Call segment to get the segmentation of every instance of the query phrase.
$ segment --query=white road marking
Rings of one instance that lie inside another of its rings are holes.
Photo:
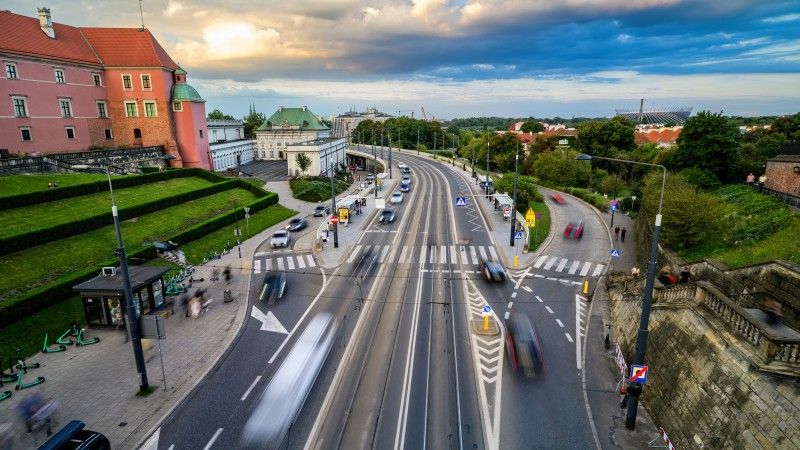
[[[515,298],[517,294],[517,292],[513,292],[511,295],[511,298]]]
[[[476,249],[474,246],[470,246],[470,254],[473,266],[478,264],[478,260],[477,256]]]
[[[479,246],[478,250],[482,259],[487,259],[488,257],[486,252],[484,248],[484,246]]]
[[[548,256],[546,255],[541,255],[537,260],[535,264],[534,265],[535,268],[539,269],[546,260],[547,260]]]
[[[510,311],[506,311],[504,317],[507,321],[509,319],[510,315]]]
[[[456,245],[450,245],[450,258],[451,264],[456,265],[458,264],[457,250],[455,246]]]
[[[570,342],[574,342],[572,338],[569,333],[564,332],[566,333],[565,334],[567,338],[569,341]]]
[[[270,254],[267,252],[256,252],[254,255],[254,257],[260,257],[267,256]]]
[[[592,277],[599,276],[602,272],[604,267],[605,266],[601,264],[597,264],[594,271],[593,272]]]
[[[579,371],[582,367],[582,362],[581,333],[581,313],[580,311],[582,306],[580,298],[576,293],[575,298],[575,312],[576,334],[576,366]]]
[[[534,274],[534,277],[537,278],[544,278],[544,275],[538,274]]]
[[[277,266],[279,271],[284,271],[284,267],[283,260],[282,258],[278,258],[277,261]]]
[[[286,259],[288,267],[288,270],[294,270],[295,268],[294,261],[292,257],[293,256],[287,256]]]
[[[315,263],[312,255],[307,253],[306,258],[308,262],[308,267],[315,267]]]
[[[558,272],[562,272],[568,261],[566,258],[562,258],[559,264],[555,270]]]
[[[356,245],[354,249],[346,261],[348,263],[353,263],[355,259],[360,251],[362,247],[362,245]]]
[[[564,324],[559,320],[561,319],[556,319],[557,324],[562,328],[564,328]]]
[[[589,262],[585,262],[582,269],[580,273],[580,276],[586,276],[588,273],[590,266],[591,268],[591,263]]]
[[[498,261],[499,261],[499,258],[494,248],[495,247],[489,247],[489,251],[491,255],[493,260]]]
[[[389,246],[384,246],[383,250],[381,252],[379,259],[379,263],[383,263],[389,250]]]
[[[301,269],[305,268],[305,261],[303,257],[303,255],[298,255],[296,256],[297,260],[298,268]]]
[[[406,256],[408,252],[408,246],[403,246],[398,262],[399,263],[405,263]]]
[[[244,401],[249,395],[254,388],[255,386],[261,378],[260,374],[259,376],[257,376],[249,387],[240,399],[240,401]]]
[[[469,260],[467,255],[466,248],[465,246],[460,246],[460,254],[463,264],[469,264]]]
[[[140,448],[139,450],[157,450],[159,442],[160,434],[160,426],[146,441]],[[167,449],[170,450],[174,448],[174,443]]]
[[[209,450],[223,430],[223,428],[218,428],[217,430],[210,440],[203,449],[204,450]]]
[[[422,246],[421,251],[419,258],[419,264],[421,265],[425,263],[426,258],[426,247]]]
[[[288,332],[273,313],[269,311],[265,314],[253,304],[250,316],[262,323],[260,329],[262,331],[267,331],[288,334]]]
[[[574,261],[573,262],[568,272],[570,275],[574,275],[576,272],[580,264],[580,261],[576,261],[578,260]]]
[[[256,259],[254,262],[254,273],[256,274],[260,274],[261,272],[261,261],[260,259]]]
[[[435,246],[431,246],[433,247],[430,247],[430,255],[429,262],[430,264],[434,264],[436,261],[436,252],[437,248]]]
[[[513,302],[509,302],[507,306],[508,309],[511,309],[513,306]]]
[[[543,301],[538,295],[534,297],[537,299],[540,303],[543,303]]]
[[[529,293],[532,293],[532,288],[531,288],[528,286],[522,286],[522,289]]]
[[[440,247],[439,256],[439,262],[440,264],[444,264],[446,263],[447,251],[447,246],[443,245]]]
[[[551,257],[545,265],[544,268],[544,270],[551,270],[552,267],[558,259],[558,257]]]
[[[553,314],[554,313],[552,309],[548,306],[545,306],[546,310],[551,314]]]
[[[268,272],[272,270],[272,261],[271,259],[267,259],[265,262],[265,271],[267,271]]]
[[[268,364],[272,364],[297,330],[305,318],[314,307],[327,286],[328,282],[325,271],[322,271],[323,279],[322,285],[316,296],[303,314],[283,341],[279,347],[268,361]]]
[[[174,444],[171,444],[168,448],[168,450],[173,450],[174,448]]]
[[[391,250],[388,256],[387,263],[392,263],[394,260],[395,256],[397,252],[397,248],[395,247],[391,247]]]

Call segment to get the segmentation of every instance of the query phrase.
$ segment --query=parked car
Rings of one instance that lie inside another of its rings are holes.
[[[384,223],[391,223],[395,220],[396,216],[396,212],[394,208],[384,208],[381,212],[381,214],[379,218],[379,222]]]
[[[260,301],[265,302],[270,305],[283,298],[286,286],[286,276],[284,272],[268,272],[265,277],[260,294],[259,299]]]
[[[316,217],[324,217],[325,215],[329,214],[330,210],[330,207],[325,205],[319,205],[314,209],[313,216]]]
[[[579,239],[582,237],[584,230],[584,226],[583,221],[574,221],[568,223],[564,230],[563,235],[566,238],[570,238]]]
[[[288,231],[283,230],[279,230],[274,233],[271,239],[270,243],[272,248],[284,247],[288,247],[291,241],[291,237]]]
[[[506,273],[503,267],[499,262],[487,259],[488,258],[481,258],[479,261],[479,270],[483,275],[486,280],[490,282],[494,281],[503,282],[507,278]]]
[[[287,228],[290,231],[298,231],[303,229],[306,228],[307,224],[308,224],[305,218],[295,218],[291,219]]]
[[[528,316],[523,313],[515,312],[509,318],[506,322],[506,349],[509,357],[509,361],[514,371],[519,373],[527,378],[536,378],[537,372],[541,373],[544,368],[544,360],[539,337]]]
[[[402,183],[399,189],[400,189],[400,192],[409,192],[410,190],[410,184],[406,183]]]
[[[389,201],[393,204],[397,204],[402,203],[403,199],[403,193],[401,192],[394,192],[391,196]]]
[[[558,204],[566,204],[566,201],[562,195],[558,193],[551,193],[550,196],[551,200]]]

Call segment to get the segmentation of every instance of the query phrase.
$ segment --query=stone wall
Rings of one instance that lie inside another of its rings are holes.
[[[781,449],[800,448],[800,386],[797,375],[782,375],[766,371],[758,358],[758,350],[723,323],[719,313],[715,312],[704,303],[702,290],[693,284],[657,290],[651,314],[646,362],[651,370],[643,394],[642,401],[657,425],[664,428],[678,448],[730,448]],[[615,335],[629,363],[632,357],[641,307],[640,297],[641,282],[627,284],[609,280],[609,296]]]

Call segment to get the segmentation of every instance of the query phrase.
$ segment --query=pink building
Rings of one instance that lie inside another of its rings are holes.
[[[211,169],[204,100],[186,81],[186,73],[170,57],[148,30],[119,28],[78,28],[52,22],[49,9],[39,7],[39,20],[0,10],[0,60],[4,69],[0,76],[0,148],[11,154],[45,154],[124,146],[163,146],[167,153],[175,155],[174,165]]]

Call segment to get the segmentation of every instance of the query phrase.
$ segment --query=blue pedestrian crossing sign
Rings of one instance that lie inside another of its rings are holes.
[[[466,197],[461,196],[457,196],[456,199],[456,206],[466,206]]]
[[[514,239],[517,240],[522,240],[523,238],[523,232],[521,231],[517,231],[516,233],[515,231]]]
[[[621,250],[617,249],[611,249],[610,253],[612,257],[617,258],[619,258],[622,252]]]
[[[646,382],[648,373],[648,366],[644,365],[632,365],[630,375],[629,381],[632,382],[643,384]]]

